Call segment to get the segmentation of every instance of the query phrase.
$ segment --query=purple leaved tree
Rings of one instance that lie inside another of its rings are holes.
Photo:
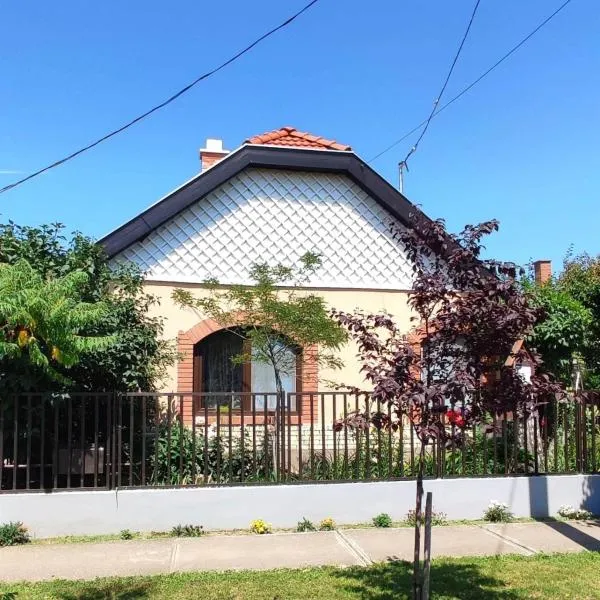
[[[491,420],[494,415],[535,416],[539,406],[555,398],[563,390],[541,369],[541,361],[531,348],[525,349],[523,343],[540,316],[523,293],[514,265],[481,258],[482,238],[499,228],[496,220],[467,226],[459,235],[451,235],[446,231],[443,221],[432,221],[417,213],[410,229],[393,228],[394,236],[404,247],[413,269],[413,287],[408,302],[416,322],[414,330],[408,337],[400,330],[390,315],[334,312],[334,316],[356,342],[364,376],[370,387],[370,398],[385,407],[379,412],[354,413],[337,425],[358,428],[371,426],[397,429],[402,419],[408,419],[420,444],[417,479],[413,598],[420,599],[428,596],[428,577],[422,574],[420,555],[424,465],[428,447],[432,444],[461,446],[475,426]],[[515,367],[525,359],[533,366],[531,380],[527,382]]]

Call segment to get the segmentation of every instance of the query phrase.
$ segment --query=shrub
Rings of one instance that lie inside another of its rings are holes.
[[[253,520],[250,525],[250,529],[253,533],[258,534],[270,534],[272,531],[272,526],[268,523],[261,519]]]
[[[333,531],[335,528],[335,524],[334,520],[330,517],[327,517],[320,522],[319,529],[321,531]]]
[[[133,539],[134,535],[134,533],[127,529],[125,529],[120,532],[120,538],[123,540],[129,540]]]
[[[493,421],[487,423],[483,423],[473,431],[472,435],[466,435],[462,444],[455,444],[446,449],[445,456],[444,472],[451,475],[480,475],[488,473],[494,473],[503,474],[507,472],[521,473],[534,472],[535,458],[533,453],[522,448],[513,423],[509,421],[505,423],[503,433],[498,431],[493,436]],[[504,453],[504,443],[505,435],[507,448],[512,448],[517,440],[518,448],[515,456],[512,452]],[[497,422],[497,427],[501,428],[502,424]]]
[[[5,524],[0,525],[0,547],[5,546],[11,546],[29,543],[30,539],[27,529],[21,522],[10,522]]]
[[[588,511],[584,509],[577,509],[570,505],[564,505],[559,508],[558,513],[562,517],[567,519],[578,520],[586,520],[592,518],[592,514]]]
[[[173,527],[171,531],[171,534],[176,537],[199,537],[205,534],[205,532],[202,526],[187,524],[189,525],[180,525],[180,524]]]
[[[316,531],[316,528],[314,524],[309,520],[304,517],[301,521],[299,521],[296,528],[297,532],[301,532]]]
[[[152,473],[151,480],[154,485],[195,485],[211,483],[227,483],[231,480],[236,482],[247,481],[271,481],[274,476],[273,463],[270,443],[261,443],[254,454],[251,436],[246,430],[244,438],[237,437],[232,440],[231,456],[229,452],[229,441],[226,437],[210,435],[205,440],[205,433],[202,429],[194,431],[190,428],[180,426],[175,417],[171,418],[170,432],[168,418],[164,414],[157,425],[156,440],[151,442],[146,450],[150,458]],[[177,414],[175,405],[170,414]]]
[[[389,514],[385,513],[381,513],[372,519],[373,524],[375,527],[386,528],[392,527],[392,519]]]
[[[445,525],[447,522],[447,516],[445,513],[432,511],[432,525],[437,526]],[[409,526],[415,526],[416,522],[416,515],[415,510],[409,510],[406,516],[405,521]],[[421,523],[425,525],[425,514],[423,510],[421,518]]]
[[[509,522],[513,520],[513,515],[506,503],[491,501],[489,505],[485,511],[483,516],[484,520],[492,522]]]
[[[387,432],[373,427],[369,429],[368,441],[365,432],[349,434],[348,441],[348,454],[339,452],[336,456],[332,456],[327,452],[323,453],[316,451],[312,457],[303,461],[301,468],[301,478],[321,480],[356,479],[384,479],[390,477],[401,477],[413,474],[409,470],[409,465],[403,460],[404,454],[403,442],[397,437],[390,439]],[[342,448],[344,441],[342,434],[337,432],[338,440],[338,447]],[[433,469],[426,469],[428,474],[433,474]]]

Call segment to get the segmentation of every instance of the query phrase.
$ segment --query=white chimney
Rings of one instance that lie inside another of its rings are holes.
[[[230,153],[223,148],[223,141],[220,139],[216,139],[208,138],[206,141],[205,148],[200,149],[199,154],[201,162],[201,172],[205,171],[221,160]]]

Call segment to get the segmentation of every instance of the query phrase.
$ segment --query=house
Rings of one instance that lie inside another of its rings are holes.
[[[352,147],[287,127],[247,139],[235,151],[224,150],[220,140],[209,140],[200,152],[200,173],[101,240],[114,264],[132,261],[145,272],[146,290],[160,298],[160,314],[165,317],[165,336],[176,340],[182,357],[165,383],[165,390],[179,393],[231,391],[234,386],[259,392],[275,390],[262,364],[244,370],[231,364],[229,358],[241,341],[210,320],[176,306],[171,297],[174,288],[184,288],[202,295],[202,282],[211,277],[224,284],[247,284],[249,267],[256,262],[297,264],[299,257],[308,251],[320,253],[323,263],[309,287],[318,290],[332,307],[344,310],[390,311],[408,331],[411,317],[406,303],[411,285],[411,267],[402,249],[390,234],[390,222],[406,227],[413,205],[353,152]],[[318,370],[307,348],[297,363],[297,376],[287,379],[286,391],[307,393],[330,389],[331,380],[354,386],[362,384],[354,349],[350,345],[341,353],[345,368],[341,371]],[[306,402],[303,409],[308,417],[311,402]],[[313,406],[313,418],[319,412]]]
[[[72,393],[51,398],[38,394],[5,398],[4,429],[0,417],[0,490],[218,484],[254,481],[381,479],[415,475],[418,452],[408,414],[393,428],[338,429],[336,422],[349,410],[377,410],[377,399],[342,391],[334,383],[364,388],[355,348],[351,343],[340,352],[344,367],[337,372],[316,366],[315,348],[282,348],[294,366],[285,378],[286,402],[278,401],[273,372],[256,361],[239,366],[231,360],[248,342],[200,313],[180,307],[173,299],[173,291],[182,287],[196,296],[207,295],[206,280],[213,277],[225,285],[249,283],[249,268],[256,262],[294,265],[308,251],[320,254],[323,264],[307,285],[332,307],[342,311],[389,312],[408,336],[413,328],[408,300],[412,285],[412,266],[402,245],[391,236],[391,223],[398,229],[410,227],[417,208],[354,153],[352,147],[286,127],[247,139],[235,151],[224,150],[221,140],[209,140],[200,152],[200,170],[194,177],[101,240],[112,264],[135,263],[145,274],[145,290],[161,300],[154,313],[164,318],[165,338],[177,341],[180,358],[157,395],[144,390],[133,393]],[[519,440],[523,440],[525,457],[529,448],[544,448],[546,471],[548,463],[547,425],[542,431],[535,420],[518,420],[505,413],[502,419],[504,452],[496,454],[497,429],[487,430],[480,450],[485,458],[490,435],[494,469],[484,458],[483,473],[529,472],[528,460],[510,465],[506,458],[517,454]],[[466,454],[454,447],[447,465],[439,460],[445,450],[439,445],[429,453],[429,475],[464,473]],[[513,359],[524,342],[518,339],[506,362],[531,377],[532,365]],[[550,261],[537,261],[534,272],[539,283],[551,276]],[[411,343],[418,343],[419,333],[412,330]],[[566,441],[569,415],[563,414]],[[507,431],[515,431],[509,446]],[[554,469],[558,454],[554,443]]]
[[[145,272],[146,290],[160,298],[159,312],[165,319],[165,336],[176,340],[181,359],[170,373],[163,390],[180,394],[186,419],[209,407],[194,404],[191,393],[274,392],[274,379],[267,366],[255,363],[246,368],[231,363],[230,356],[241,353],[241,339],[211,320],[176,305],[171,297],[174,288],[184,288],[198,295],[205,293],[202,283],[212,277],[224,284],[247,284],[249,267],[256,262],[295,264],[306,251],[320,253],[323,265],[309,284],[334,308],[349,311],[359,308],[371,312],[389,311],[407,332],[411,329],[408,295],[411,288],[411,267],[402,247],[391,237],[390,224],[406,228],[416,208],[396,189],[373,170],[349,146],[285,126],[278,130],[248,138],[235,151],[224,150],[221,140],[208,139],[200,154],[200,173],[101,240],[114,265],[132,261]],[[306,348],[297,358],[295,375],[286,378],[286,391],[303,395],[301,413],[305,420],[317,422],[326,411],[328,421],[334,420],[336,409],[310,393],[332,390],[332,381],[355,387],[363,384],[353,346],[349,344],[340,354],[345,366],[341,371],[319,370],[311,356],[314,349]],[[270,409],[269,400],[258,399],[253,407],[247,404],[240,409]]]

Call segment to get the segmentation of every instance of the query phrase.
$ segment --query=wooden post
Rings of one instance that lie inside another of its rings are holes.
[[[422,511],[423,487],[424,466],[425,452],[425,445],[421,440],[421,447],[419,455],[419,461],[416,485],[415,526],[414,551],[413,568],[413,600],[420,600],[422,596],[422,576],[420,558],[421,536]]]
[[[429,600],[430,580],[431,545],[432,512],[432,492],[427,492],[426,498],[425,519],[424,546],[424,563],[422,587],[422,600]]]

